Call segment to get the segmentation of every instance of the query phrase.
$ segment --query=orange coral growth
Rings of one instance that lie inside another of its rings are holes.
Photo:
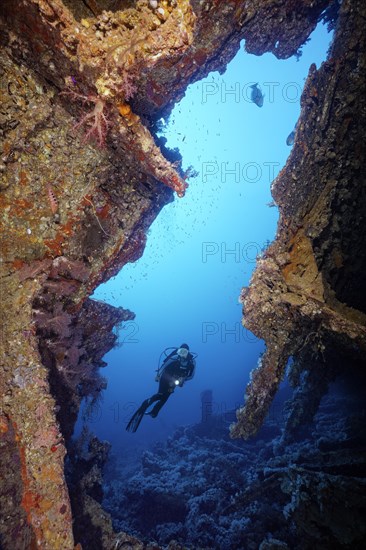
[[[40,479],[42,483],[53,482],[58,482],[59,480],[59,474],[55,468],[52,464],[50,464],[42,466],[40,475]]]
[[[39,495],[36,494],[29,490],[27,490],[27,491],[23,493],[21,504],[26,511],[27,513],[28,521],[30,524],[30,513],[34,508],[38,507],[39,499]]]
[[[52,253],[51,256],[59,256],[63,254],[62,247],[63,245],[65,240],[65,236],[64,236],[60,233],[54,238],[56,239],[49,240],[45,240],[44,243],[49,249]]]
[[[3,151],[4,155],[8,156],[11,150],[11,144],[9,142],[5,142],[3,146]]]
[[[23,442],[22,434],[18,430],[16,422],[10,421],[14,434],[14,440],[17,444],[20,461],[20,471],[23,484],[23,492],[21,501],[21,505],[26,514],[27,522],[32,529],[32,540],[28,548],[45,548],[45,541],[52,540],[52,527],[49,519],[47,515],[54,505],[52,495],[47,497],[36,490],[39,485],[29,470],[29,466],[28,462],[30,458],[26,456],[26,448]],[[59,475],[54,464],[49,464],[41,468],[41,487],[50,482],[59,482]],[[64,503],[63,515],[67,512],[68,508]],[[62,538],[66,538],[66,533],[64,533]]]
[[[52,256],[59,256],[63,254],[63,246],[67,236],[68,238],[74,231],[74,225],[75,221],[72,217],[67,223],[60,227],[59,231],[54,239],[48,239],[44,241],[45,244],[49,249],[52,253]]]
[[[128,116],[131,112],[131,108],[129,104],[125,103],[122,103],[117,105],[118,110],[121,116],[128,117]]]
[[[27,185],[29,182],[29,178],[27,172],[26,172],[23,170],[21,170],[19,176],[19,181],[21,185]]]
[[[22,268],[25,263],[24,261],[19,259],[15,259],[12,263],[12,267],[16,270],[18,270]]]
[[[47,499],[44,498],[39,501],[38,506],[39,510],[43,513],[45,513],[52,508],[53,504],[53,503],[51,500]]]
[[[0,417],[0,434],[3,434],[8,432],[9,427],[7,418],[3,415],[1,416]]]
[[[305,294],[310,294],[320,300],[323,300],[324,289],[321,277],[319,273],[314,254],[310,240],[305,236],[303,231],[299,230],[297,234],[289,241],[289,249],[290,261],[281,269],[284,279],[289,287],[295,288]]]
[[[166,178],[162,179],[163,183],[169,187],[176,191],[178,197],[180,198],[184,197],[186,189],[188,188],[188,183],[187,183],[176,175],[172,175],[171,178],[167,179]]]
[[[30,525],[31,522],[31,511],[35,504],[36,500],[35,496],[30,489],[30,480],[27,474],[27,468],[25,452],[25,448],[19,444],[21,439],[17,431],[15,422],[13,423],[16,433],[15,440],[18,444],[19,453],[20,457],[21,465],[21,475],[24,486],[24,491],[21,503],[27,515],[27,520]]]
[[[11,210],[11,215],[17,217],[23,218],[24,216],[24,210],[29,209],[31,208],[33,203],[27,199],[21,198],[19,199],[14,200]]]
[[[32,513],[39,503],[40,496],[30,489],[31,481],[27,471],[27,464],[25,451],[25,447],[20,444],[21,438],[18,432],[16,423],[12,422],[15,433],[15,440],[18,444],[18,447],[21,465],[21,475],[24,487],[24,489],[21,504],[26,513],[28,524],[32,526],[36,540],[43,540],[41,528],[33,524],[32,519]]]

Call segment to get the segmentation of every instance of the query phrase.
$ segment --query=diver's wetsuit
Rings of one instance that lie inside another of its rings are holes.
[[[193,355],[189,354],[187,360],[187,365],[183,366],[179,359],[176,360],[166,366],[163,371],[160,379],[158,392],[148,399],[149,403],[148,406],[157,401],[151,412],[147,413],[154,418],[157,416],[160,410],[174,391],[177,385],[181,386],[183,385],[184,381],[192,377],[194,369]]]
[[[185,381],[192,378],[195,370],[195,361],[192,354],[188,353],[186,360],[182,361],[176,354],[176,349],[166,358],[164,362],[167,366],[162,366],[162,373],[160,377],[158,392],[144,401],[137,411],[136,411],[127,425],[126,430],[134,432],[136,431],[144,415],[147,414],[155,418],[177,386],[182,387]],[[148,407],[157,402],[150,412],[146,412]]]

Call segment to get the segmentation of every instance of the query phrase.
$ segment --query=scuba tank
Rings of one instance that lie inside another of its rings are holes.
[[[172,357],[174,356],[173,350],[175,352],[176,352],[178,348],[174,347],[168,347],[161,353],[158,362],[158,368],[157,366],[156,372],[155,381],[158,382],[160,381],[161,375],[166,365],[167,360]],[[163,354],[164,355],[163,362],[162,360]],[[167,354],[169,350],[171,353]]]
[[[162,374],[166,365],[170,358],[171,359],[176,359],[179,357],[177,353],[177,352],[179,348],[175,347],[168,347],[161,353],[158,362],[158,367],[156,370],[155,382],[159,382]],[[198,354],[194,352],[189,352],[193,359],[195,359],[196,358]],[[163,354],[164,355],[163,362],[162,360]]]

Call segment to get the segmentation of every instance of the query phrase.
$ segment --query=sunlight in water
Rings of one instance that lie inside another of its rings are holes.
[[[248,284],[256,259],[274,237],[278,215],[270,193],[271,182],[285,163],[290,150],[291,139],[300,111],[300,96],[311,63],[321,64],[331,38],[324,27],[319,24],[299,59],[277,60],[271,53],[258,57],[246,54],[243,45],[222,76],[213,72],[205,79],[190,86],[184,98],[174,109],[168,121],[163,121],[161,135],[166,138],[168,148],[178,148],[183,157],[183,170],[191,165],[198,174],[190,179],[186,196],[166,206],[151,227],[143,257],[135,263],[125,266],[119,275],[96,290],[94,297],[133,310],[137,319],[126,324],[119,332],[120,347],[107,354],[108,367],[103,373],[109,380],[108,388],[92,424],[93,430],[116,445],[139,442],[143,444],[167,436],[175,426],[199,421],[200,415],[200,393],[206,389],[212,389],[214,413],[224,413],[242,404],[245,386],[263,348],[263,343],[241,326],[242,311],[238,299],[242,287]],[[185,341],[198,353],[196,375],[183,389],[178,388],[157,419],[146,418],[135,435],[125,433],[125,425],[132,413],[141,402],[156,391],[155,372],[161,351],[170,346],[178,346]]]

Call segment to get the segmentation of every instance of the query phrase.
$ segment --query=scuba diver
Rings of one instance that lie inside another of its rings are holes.
[[[159,384],[158,392],[151,397],[145,400],[134,414],[128,423],[126,429],[127,431],[136,432],[142,419],[145,414],[155,418],[177,386],[182,387],[186,381],[193,378],[195,370],[195,359],[198,355],[190,352],[188,344],[183,344],[178,348],[168,348],[162,352],[159,361],[164,353],[165,358],[162,364],[157,370],[156,380]],[[146,411],[154,402],[155,404],[149,412]],[[168,354],[168,350],[173,350]]]

